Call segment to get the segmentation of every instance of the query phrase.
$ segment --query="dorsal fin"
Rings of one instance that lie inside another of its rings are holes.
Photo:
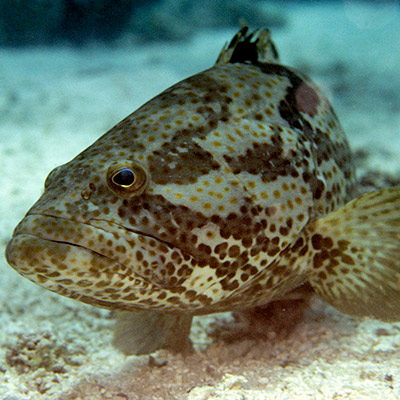
[[[258,64],[263,63],[275,63],[279,62],[279,56],[275,46],[271,39],[269,30],[267,29],[258,30],[248,33],[248,27],[246,25],[238,31],[230,42],[225,44],[215,64],[234,63]]]

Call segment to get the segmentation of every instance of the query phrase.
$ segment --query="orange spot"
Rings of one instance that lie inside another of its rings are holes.
[[[267,109],[266,107],[265,112],[268,116],[272,116],[273,115],[273,111],[268,108]]]

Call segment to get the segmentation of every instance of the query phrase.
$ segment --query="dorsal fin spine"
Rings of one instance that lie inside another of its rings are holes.
[[[279,56],[275,46],[271,39],[270,31],[268,29],[256,30],[248,33],[248,27],[244,25],[235,35],[230,42],[225,44],[217,60],[216,64],[233,63],[243,63],[256,65],[261,63],[265,64],[270,63],[279,63]]]

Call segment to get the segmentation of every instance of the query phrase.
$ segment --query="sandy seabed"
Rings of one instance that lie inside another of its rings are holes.
[[[230,344],[222,339],[213,340],[207,333],[215,321],[225,320],[228,328],[231,322],[227,315],[196,318],[191,335],[199,351],[187,357],[162,351],[146,356],[125,356],[112,347],[113,319],[109,312],[66,299],[39,288],[21,277],[0,258],[0,398],[6,400],[49,399],[188,399],[192,400],[219,399],[400,399],[400,324],[350,318],[337,312],[316,298],[302,320],[289,335],[270,335],[264,340],[245,338]],[[52,168],[68,161],[121,119],[153,96],[175,82],[212,65],[225,41],[231,38],[233,30],[199,32],[189,43],[114,48],[92,47],[79,50],[64,48],[46,49],[0,50],[0,188],[0,233],[2,254],[13,229],[40,194],[45,177]],[[360,176],[383,175],[397,181],[400,169],[400,17],[397,11],[378,13],[352,2],[344,2],[336,5],[288,6],[282,9],[288,20],[287,27],[272,33],[284,63],[296,67],[312,76],[324,89],[332,101],[356,153]]]

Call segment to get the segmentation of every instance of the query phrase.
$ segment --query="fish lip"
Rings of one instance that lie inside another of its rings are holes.
[[[137,229],[133,229],[120,224],[116,222],[109,221],[105,219],[97,218],[93,218],[86,221],[81,221],[73,219],[55,215],[43,213],[28,213],[24,219],[29,216],[34,216],[54,218],[56,220],[64,220],[68,222],[74,223],[78,225],[84,225],[90,228],[93,228],[101,230],[107,233],[114,233],[111,231],[107,230],[105,226],[95,223],[98,222],[102,222],[122,230],[129,231],[129,232],[156,240],[156,241],[164,244],[171,248],[177,248],[177,246],[170,242],[160,238],[155,235]],[[73,245],[90,250],[101,255],[103,254],[97,252],[89,247],[82,246],[82,245],[64,240],[58,240],[53,238],[43,237],[32,233],[28,233],[46,240]],[[16,232],[19,226],[15,230]],[[188,253],[185,254],[189,255]]]
[[[116,222],[109,221],[105,219],[97,218],[93,218],[86,221],[81,221],[73,219],[55,215],[43,213],[36,213],[28,213],[24,219],[21,222],[28,216],[35,216],[48,218],[52,218],[55,220],[64,220],[70,223],[74,223],[78,226],[86,226],[89,228],[93,228],[104,231],[106,233],[113,234],[113,232],[106,229],[106,226],[100,224],[96,224],[96,222],[103,222],[108,225],[115,227],[120,230],[128,231],[136,235],[140,235],[146,237],[156,240],[156,241],[164,244],[171,248],[178,248],[173,243],[169,242],[149,233],[136,229],[129,228]],[[36,236],[45,240],[72,245],[86,249],[112,260],[112,258],[106,256],[90,248],[74,242],[66,240],[56,240],[58,239],[42,236],[34,233],[20,232]],[[19,226],[18,224],[13,235],[14,237],[16,232]],[[19,232],[16,234],[20,234]]]
[[[13,236],[7,245],[6,250],[6,258],[8,262],[18,273],[34,283],[50,291],[72,299],[78,300],[91,305],[107,309],[130,310],[135,310],[134,305],[124,305],[120,301],[109,299],[99,296],[95,293],[91,294],[86,291],[86,287],[92,286],[93,278],[91,275],[83,275],[79,276],[78,282],[86,281],[87,285],[83,287],[76,285],[77,281],[76,277],[69,275],[61,275],[54,264],[43,263],[39,260],[35,259],[36,253],[33,251],[27,252],[28,258],[21,258],[21,251],[27,251],[17,242],[22,240],[22,246],[24,246],[24,240],[28,241],[32,251],[38,244],[41,250],[44,242],[49,242],[53,244],[50,248],[55,258],[61,249],[57,246],[66,246],[76,248],[81,248],[87,253],[94,253],[89,249],[85,247],[74,245],[68,242],[54,241],[34,235],[21,232]],[[134,290],[140,291],[146,288],[149,284],[148,280],[131,271],[129,275],[110,270],[100,270],[98,275],[94,278],[98,280],[106,276],[113,275],[117,281],[122,277],[123,279],[132,278],[128,280],[135,286]],[[118,262],[112,259],[111,267]],[[105,258],[101,253],[95,253],[98,256]],[[102,287],[98,287],[97,292],[101,291]],[[30,263],[32,259],[36,261],[34,264]],[[108,278],[111,286],[113,282]],[[16,247],[13,240],[17,241]]]
[[[32,227],[29,226],[29,223],[24,225],[28,218],[37,217],[50,220],[48,222],[56,223],[60,221],[64,221],[72,227],[78,230],[86,228],[94,230],[97,234],[100,230],[111,238],[117,231],[129,231],[134,237],[127,239],[124,235],[120,235],[124,240],[135,239],[136,243],[135,245],[145,251],[153,250],[148,244],[136,239],[141,236],[147,239],[152,239],[159,243],[163,244],[169,248],[171,252],[176,248],[184,257],[196,261],[196,258],[175,245],[156,236],[136,229],[128,228],[116,222],[109,221],[105,219],[95,218],[85,221],[81,221],[41,212],[29,212],[15,229],[13,236],[9,244],[11,243],[13,238],[21,234],[30,235],[41,240],[45,240],[49,242],[62,244],[82,249],[82,250],[100,257],[107,258],[110,262],[119,264],[135,278],[149,284],[162,289],[162,286],[152,280],[147,276],[143,276],[140,272],[129,266],[129,263],[120,262],[117,257],[113,257],[96,250],[95,246],[91,247],[63,237],[62,239],[57,238],[51,233],[46,234],[45,229],[42,229],[32,232]],[[127,277],[122,272],[111,272],[122,277]],[[18,271],[18,266],[13,267]],[[10,266],[14,264],[9,262]],[[108,231],[107,227],[111,228]]]
[[[13,257],[11,255],[14,243],[16,239],[29,238],[43,242],[55,243],[62,246],[63,245],[70,246],[76,248],[82,249],[84,251],[109,260],[115,264],[125,265],[99,252],[88,247],[82,246],[71,242],[59,240],[52,239],[36,234],[21,232],[15,234],[7,244],[5,251],[5,256],[8,263],[10,265],[16,270],[19,271],[19,267],[17,262],[14,262]],[[137,274],[132,271],[129,271],[133,274],[135,274],[135,278],[140,279],[148,283],[149,283],[147,279]],[[125,277],[127,276],[119,272],[109,271],[107,269],[106,273],[111,273]],[[24,271],[23,275],[28,275],[30,274]],[[41,276],[46,277],[45,274]]]
[[[60,216],[43,213],[28,213],[16,227],[12,236],[6,247],[5,253],[7,261],[15,270],[19,271],[18,264],[12,261],[10,254],[13,242],[18,237],[27,236],[51,243],[55,243],[82,249],[84,251],[109,260],[113,263],[116,263],[124,267],[137,279],[142,281],[147,284],[158,286],[155,282],[151,282],[147,277],[141,275],[129,268],[129,266],[88,246],[85,246],[76,242],[63,239],[58,239],[49,234],[45,234],[44,230],[33,232],[24,225],[24,223],[28,217],[35,217],[52,219],[55,221],[62,220],[80,227],[86,227],[102,231],[106,234],[111,234],[114,232],[107,231],[104,227],[87,223],[94,220],[89,220],[88,222],[71,219]],[[138,231],[130,230],[132,233],[153,238],[154,237]],[[106,271],[123,277],[127,277],[127,275],[120,272]],[[169,247],[173,247],[173,246],[165,242]],[[118,225],[122,228],[127,229],[120,225]],[[154,238],[155,241],[160,239]],[[23,275],[27,275],[27,273],[23,273]],[[105,220],[101,221],[110,222]]]

